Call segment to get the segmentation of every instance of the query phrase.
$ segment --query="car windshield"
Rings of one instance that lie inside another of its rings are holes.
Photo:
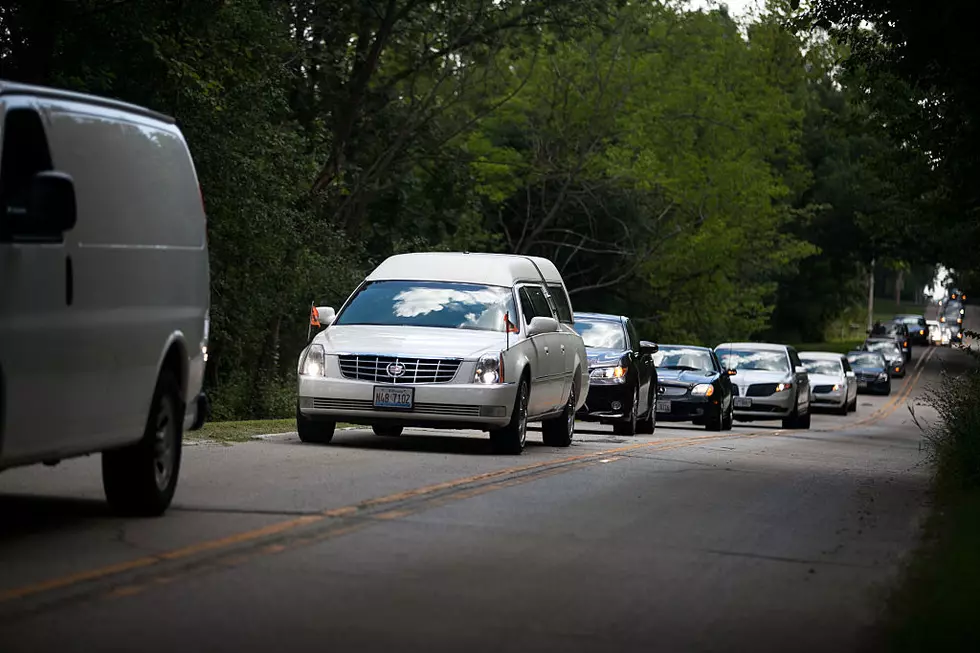
[[[662,369],[695,370],[717,371],[711,356],[709,352],[703,349],[679,346],[661,345],[658,352],[654,356],[655,366]]]
[[[774,350],[733,350],[725,349],[717,352],[721,358],[723,367],[730,369],[781,372],[790,372],[789,363],[786,353]]]
[[[925,323],[925,321],[922,317],[916,316],[902,316],[904,317],[898,318],[900,322],[909,326],[916,327],[921,325]]]
[[[870,353],[856,353],[848,354],[847,358],[850,364],[855,367],[868,368],[881,368],[885,366],[884,361],[880,355],[880,354]]]
[[[866,346],[869,351],[879,352],[887,356],[889,355],[896,358],[902,356],[902,353],[898,345],[892,342],[880,341],[875,342],[869,342]]]
[[[495,331],[505,331],[504,316],[509,313],[512,322],[516,322],[512,289],[502,287],[460,283],[394,280],[373,282],[363,286],[337,318],[336,325],[371,325],[433,327]]]
[[[619,321],[588,319],[590,318],[575,317],[574,330],[582,337],[585,347],[589,348],[623,350],[627,349],[625,330]]]
[[[840,376],[842,372],[842,367],[839,361],[835,360],[819,359],[802,359],[803,366],[806,368],[808,373],[812,374],[834,376]]]

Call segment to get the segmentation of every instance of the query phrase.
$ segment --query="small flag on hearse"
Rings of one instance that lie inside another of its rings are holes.
[[[511,322],[509,318],[509,313],[505,313],[504,319],[505,323],[505,328],[508,333],[519,333],[519,329],[518,326]]]
[[[319,319],[319,313],[315,303],[311,304],[310,326],[314,326],[319,327],[321,326]]]

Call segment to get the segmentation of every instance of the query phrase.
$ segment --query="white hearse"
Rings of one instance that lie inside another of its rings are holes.
[[[572,308],[558,269],[548,259],[514,255],[463,253],[419,253],[391,256],[369,274],[337,313],[330,307],[317,308],[322,329],[299,357],[297,428],[303,442],[328,443],[332,439],[337,421],[372,426],[376,434],[398,436],[406,426],[488,430],[495,452],[518,454],[524,450],[528,421],[541,421],[546,445],[569,446],[573,438],[575,413],[584,403],[589,388],[588,361],[582,340],[572,327]]]
[[[124,513],[158,515],[168,507],[178,483],[183,430],[202,426],[208,408],[202,389],[208,340],[209,270],[205,213],[194,165],[182,134],[171,118],[137,106],[97,97],[0,81],[0,469],[42,462],[51,465],[65,458],[101,452],[104,491],[110,503]]]

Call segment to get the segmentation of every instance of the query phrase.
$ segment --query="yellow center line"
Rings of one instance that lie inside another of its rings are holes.
[[[494,490],[596,464],[620,460],[627,456],[616,456],[643,449],[666,451],[718,440],[745,439],[796,433],[791,428],[740,433],[730,432],[720,434],[661,439],[551,460],[500,469],[374,498],[358,503],[280,522],[220,538],[204,541],[169,551],[59,577],[17,588],[0,591],[0,603],[107,578],[113,576],[232,547],[279,535],[331,519],[349,517],[368,510],[435,494],[416,508],[395,509],[375,515],[373,519],[384,520],[397,519],[441,503],[477,496]],[[924,370],[924,362],[935,352],[931,350],[917,365],[918,372],[891,402],[863,420],[839,428],[850,428],[883,418],[895,410],[902,398],[908,396]],[[278,544],[270,544],[261,550],[265,553],[279,552],[288,547]],[[330,536],[353,531],[360,527],[349,526],[331,531]],[[462,487],[488,481],[486,485],[466,489]],[[126,596],[132,589],[126,588],[119,593]],[[451,496],[438,496],[447,491],[454,491]],[[314,537],[300,540],[304,542],[318,539]]]

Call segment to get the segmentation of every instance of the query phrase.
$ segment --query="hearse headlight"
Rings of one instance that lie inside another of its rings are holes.
[[[308,347],[300,368],[300,374],[306,376],[321,377],[325,376],[325,352],[323,346],[318,344],[313,344]]]
[[[476,367],[474,378],[475,383],[489,384],[504,383],[504,367],[502,354],[484,354],[479,360]]]

